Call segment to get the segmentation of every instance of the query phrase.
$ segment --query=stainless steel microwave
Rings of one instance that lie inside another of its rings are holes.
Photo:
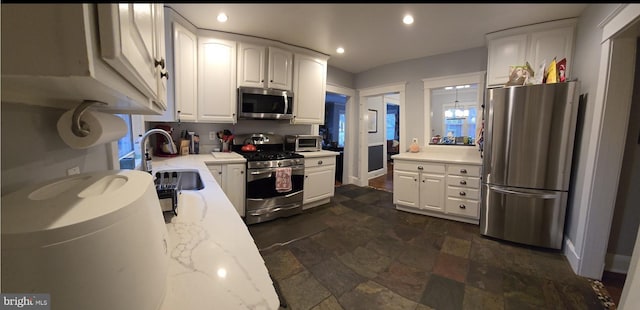
[[[320,151],[322,148],[322,137],[318,135],[285,135],[285,150],[293,151],[297,152],[314,151]]]
[[[249,87],[238,87],[238,117],[248,119],[289,119],[293,118],[293,93],[289,91]]]

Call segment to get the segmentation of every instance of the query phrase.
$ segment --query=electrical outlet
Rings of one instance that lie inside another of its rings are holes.
[[[67,169],[67,176],[75,175],[80,174],[80,170],[78,166],[77,166]]]
[[[418,138],[413,138],[412,141],[412,143],[418,143]]]
[[[215,141],[217,137],[216,132],[212,131],[210,132],[209,133],[209,140]]]

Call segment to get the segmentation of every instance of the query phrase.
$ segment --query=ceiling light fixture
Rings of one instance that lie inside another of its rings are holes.
[[[223,23],[227,21],[228,20],[228,16],[224,13],[220,13],[217,17],[217,19],[219,22],[223,22]]]
[[[344,48],[340,47],[339,46],[336,50],[337,53],[339,54],[343,54],[345,52]]]
[[[403,19],[403,23],[409,25],[413,23],[414,21],[413,17],[410,15],[405,15]]]

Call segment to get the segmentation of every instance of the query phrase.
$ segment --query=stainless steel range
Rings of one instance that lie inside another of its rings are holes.
[[[269,134],[246,134],[236,136],[233,140],[232,150],[244,156],[247,160],[246,199],[245,221],[248,225],[301,213],[302,211],[304,176],[304,156],[284,150],[284,140],[281,135]],[[248,144],[252,144],[256,147],[256,151],[242,151],[242,147]]]

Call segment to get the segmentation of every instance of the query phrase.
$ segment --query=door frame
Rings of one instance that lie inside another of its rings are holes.
[[[326,92],[338,94],[347,96],[347,100],[345,110],[346,127],[345,130],[345,140],[343,158],[343,177],[342,175],[343,184],[352,184],[353,168],[354,159],[357,148],[357,144],[355,140],[356,134],[356,128],[357,119],[355,116],[357,113],[355,102],[356,96],[356,91],[353,89],[328,83],[326,85]],[[317,128],[315,132],[318,132]]]
[[[359,164],[358,175],[357,181],[359,186],[368,186],[368,134],[365,117],[367,109],[366,102],[366,97],[377,96],[383,96],[389,93],[399,93],[400,119],[400,151],[405,149],[406,140],[404,127],[405,121],[405,112],[406,81],[402,81],[397,83],[371,87],[362,89],[358,89],[359,97],[359,110],[358,129],[359,133],[358,137],[359,151],[359,161],[354,163]]]

